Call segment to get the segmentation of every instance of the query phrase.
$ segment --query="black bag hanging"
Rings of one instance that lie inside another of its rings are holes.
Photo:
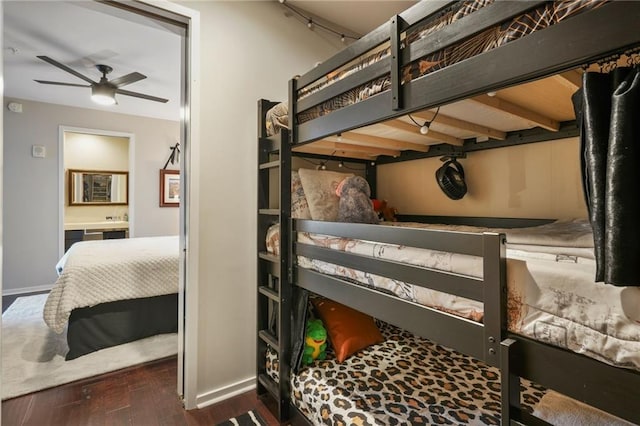
[[[619,286],[640,286],[640,227],[636,224],[640,213],[640,199],[637,192],[640,184],[640,145],[640,122],[637,117],[640,111],[640,68],[621,67],[608,73],[586,72],[583,76],[583,87],[573,97],[577,120],[581,131],[583,182],[590,221],[593,229],[595,256],[597,268],[595,280]]]

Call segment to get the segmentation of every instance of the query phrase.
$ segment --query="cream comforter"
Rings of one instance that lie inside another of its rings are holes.
[[[51,329],[59,334],[63,332],[73,309],[92,306],[102,303],[122,300],[158,296],[178,292],[179,251],[178,236],[169,237],[151,237],[80,242],[73,245],[62,258],[57,267],[61,273],[49,295],[43,311],[44,320]]]

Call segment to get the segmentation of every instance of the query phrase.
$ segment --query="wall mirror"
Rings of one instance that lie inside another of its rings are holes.
[[[68,170],[69,188],[69,205],[128,205],[128,171],[74,170]]]

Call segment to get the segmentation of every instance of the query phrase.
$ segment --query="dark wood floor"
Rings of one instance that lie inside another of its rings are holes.
[[[2,426],[32,425],[36,426],[49,425],[53,426],[82,425],[141,425],[145,426],[158,425],[215,425],[227,419],[241,414],[255,408],[270,426],[279,424],[266,407],[257,397],[255,391],[249,392],[203,409],[185,411],[176,395],[177,363],[175,356],[163,360],[157,361],[27,395],[2,402]]]

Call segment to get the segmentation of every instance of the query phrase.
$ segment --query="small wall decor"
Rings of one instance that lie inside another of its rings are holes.
[[[160,198],[159,207],[178,207],[180,200],[180,170],[172,170],[160,169]]]

